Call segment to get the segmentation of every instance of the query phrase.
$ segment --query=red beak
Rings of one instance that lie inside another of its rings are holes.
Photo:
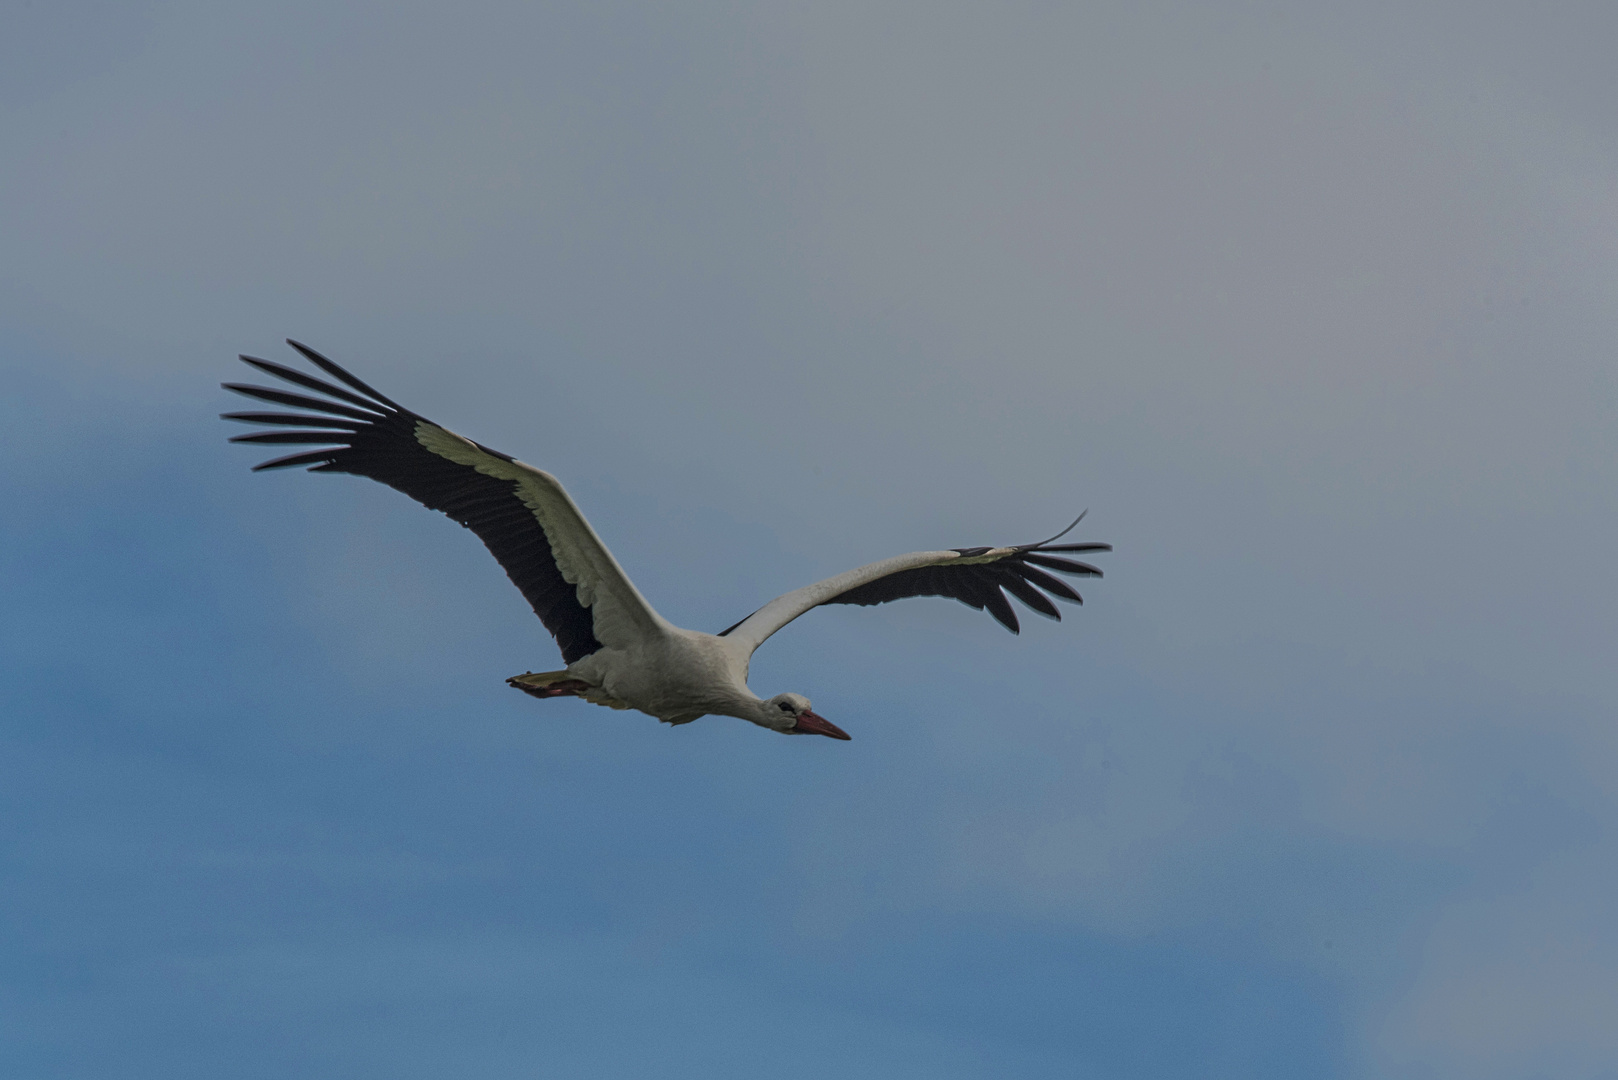
[[[799,733],[818,734],[841,740],[852,740],[849,735],[828,721],[811,711],[807,710],[798,716],[793,731]]]

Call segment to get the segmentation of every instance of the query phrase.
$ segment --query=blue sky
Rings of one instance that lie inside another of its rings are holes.
[[[0,1057],[15,1077],[1041,1077],[1618,1078],[1618,578],[1610,543],[1618,522],[1618,17],[1603,5],[1389,4],[525,4],[14,4],[0,46],[0,417],[8,434],[0,488]],[[645,594],[674,622],[716,631],[784,590],[902,550],[1037,540],[1088,506],[1084,537],[1117,544],[1083,609],[1010,637],[984,615],[943,601],[813,613],[755,657],[754,689],[803,692],[855,741],[783,739],[722,718],[671,730],[643,717],[514,694],[504,677],[554,666],[555,647],[475,539],[378,484],[292,472],[255,476],[219,421],[238,351],[288,360],[282,337],[308,341],[422,414],[560,475]]]

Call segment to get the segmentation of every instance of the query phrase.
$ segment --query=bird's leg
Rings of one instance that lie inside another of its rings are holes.
[[[552,698],[566,696],[578,696],[591,689],[590,684],[571,676],[565,671],[540,673],[527,673],[507,679],[509,685],[537,698]]]

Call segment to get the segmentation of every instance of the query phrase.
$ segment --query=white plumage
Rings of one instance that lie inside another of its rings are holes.
[[[401,407],[314,350],[289,341],[302,355],[349,390],[273,362],[242,356],[249,365],[324,396],[318,398],[268,387],[223,384],[236,393],[309,412],[222,414],[228,419],[292,429],[236,437],[235,442],[324,446],[263,463],[256,470],[308,465],[311,471],[352,473],[378,479],[477,532],[555,638],[567,666],[563,670],[515,676],[508,683],[536,697],[577,696],[608,707],[635,709],[676,725],[710,714],[734,716],[780,732],[850,737],[811,710],[809,699],[791,692],[762,700],[746,686],[750,655],[773,633],[816,606],[831,603],[870,605],[915,596],[947,596],[990,613],[1015,634],[1018,620],[1002,589],[1049,618],[1061,616],[1045,593],[1080,604],[1078,592],[1046,571],[1099,578],[1101,571],[1064,553],[1111,550],[1107,543],[1054,544],[1067,531],[1039,544],[916,552],[873,563],[783,595],[718,635],[684,629],[667,622],[641,595],[555,477],[449,431]]]

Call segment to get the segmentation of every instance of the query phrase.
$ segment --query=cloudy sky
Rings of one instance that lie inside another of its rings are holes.
[[[1596,3],[595,3],[10,2],[0,38],[0,609],[0,1054],[17,1077],[132,1077],[1613,1078],[1618,1072],[1618,273],[1618,11]],[[557,666],[552,642],[474,537],[379,485],[348,477],[247,473],[253,453],[224,443],[238,351],[287,360],[286,335],[310,342],[420,413],[560,475],[646,595],[676,623],[716,631],[785,589],[903,550],[1037,540],[1089,507],[1082,537],[1116,544],[1084,607],[1012,635],[947,600],[814,612],[755,658],[754,689],[802,692],[855,740],[783,739],[725,718],[684,726],[511,692],[504,676]]]

